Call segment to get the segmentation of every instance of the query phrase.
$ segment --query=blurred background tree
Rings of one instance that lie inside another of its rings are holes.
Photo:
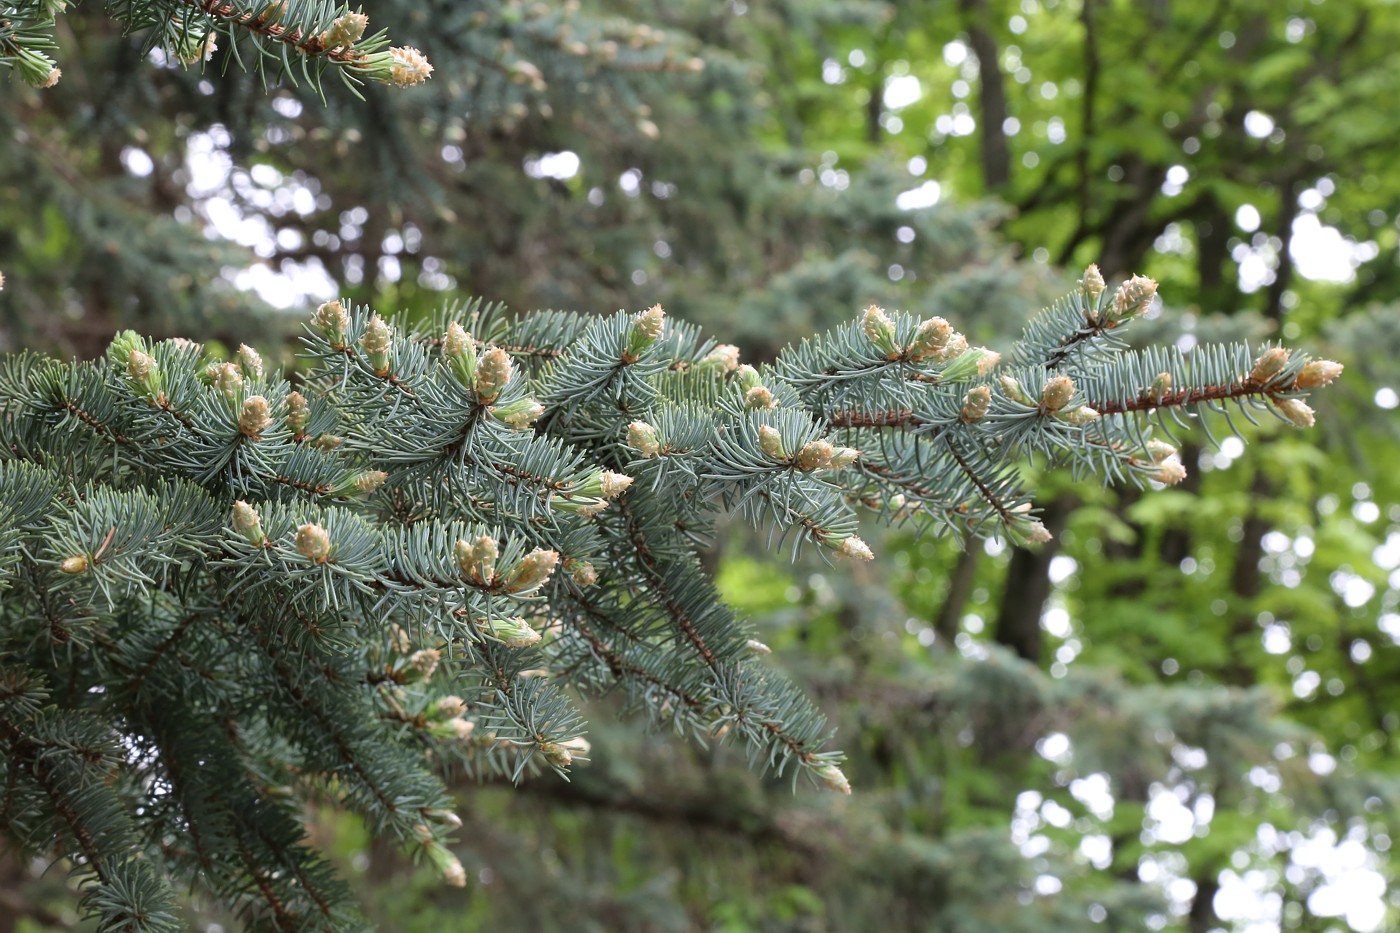
[[[1318,412],[1325,444],[1239,424],[1267,446],[1237,466],[1238,440],[1191,431],[1186,485],[1140,497],[1085,487],[1064,476],[1047,518],[1057,541],[1038,552],[892,537],[868,570],[768,564],[761,544],[737,535],[714,552],[726,594],[759,620],[781,665],[811,687],[841,724],[857,795],[839,802],[757,779],[722,741],[706,751],[594,715],[594,762],[570,784],[539,778],[519,789],[462,785],[467,891],[444,891],[343,820],[311,818],[366,891],[367,909],[385,929],[986,929],[1383,930],[1400,915],[1392,887],[1400,694],[1400,495],[1394,473],[1400,271],[1388,96],[1400,75],[1398,23],[1380,0],[984,1],[906,4],[837,0],[642,3],[383,2],[369,10],[374,26],[425,49],[438,71],[413,93],[273,87],[215,59],[190,69],[162,58],[93,10],[64,16],[59,85],[37,92],[11,82],[0,99],[0,349],[54,345],[92,356],[118,327],[225,340],[258,320],[269,352],[309,304],[336,294],[425,314],[463,292],[527,308],[636,309],[658,301],[759,358],[872,302],[946,316],[980,340],[1004,340],[1086,262],[1159,279],[1168,305],[1155,336],[1179,341],[1278,335],[1347,362],[1348,376]],[[61,874],[9,862],[0,913],[39,929],[69,922]]]

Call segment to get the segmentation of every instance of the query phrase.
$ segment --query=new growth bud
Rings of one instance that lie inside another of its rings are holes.
[[[909,360],[916,362],[937,356],[945,350],[954,332],[952,326],[942,317],[934,317],[921,322],[912,341],[907,349],[906,354]]]
[[[842,540],[837,550],[838,556],[867,561],[873,560],[874,554],[861,538],[853,535]]]
[[[309,409],[307,401],[300,393],[294,391],[289,393],[286,400],[287,406],[287,425],[297,439],[302,437],[309,418]]]
[[[1040,404],[1042,410],[1051,413],[1057,412],[1066,406],[1073,396],[1075,390],[1074,381],[1069,377],[1062,374],[1049,378],[1042,389]]]
[[[267,539],[262,527],[259,514],[253,506],[243,500],[238,500],[233,505],[231,523],[233,530],[254,546],[263,546],[267,545]]]
[[[329,558],[331,551],[331,543],[328,533],[322,526],[312,523],[300,525],[297,530],[294,541],[297,551],[305,557],[317,563],[325,563]]]
[[[834,449],[833,445],[824,439],[819,439],[807,443],[799,451],[796,458],[797,466],[804,471],[811,471],[824,468],[830,464]]]
[[[240,343],[236,356],[237,362],[245,376],[250,379],[261,379],[264,375],[264,363],[259,353],[254,349]]]
[[[436,649],[429,648],[416,651],[409,656],[406,669],[402,672],[401,677],[404,683],[412,683],[430,679],[436,670],[441,658],[441,652]]]
[[[1289,351],[1281,347],[1272,347],[1263,353],[1256,361],[1248,379],[1256,385],[1264,385],[1271,381],[1287,365],[1289,358]]]
[[[771,655],[772,650],[768,645],[761,641],[754,639],[748,639],[746,642],[746,648],[749,653],[758,656],[764,656]]]
[[[522,398],[503,406],[492,407],[491,411],[492,415],[499,420],[517,430],[530,430],[536,421],[544,412],[544,406],[532,398]]]
[[[90,566],[88,558],[84,555],[76,555],[64,559],[60,564],[60,570],[65,573],[70,574],[77,574],[85,572]]]
[[[830,469],[842,469],[854,463],[861,455],[861,451],[855,448],[840,446],[834,448],[828,465]]]
[[[1096,264],[1091,264],[1086,269],[1083,277],[1079,283],[1081,293],[1090,306],[1096,306],[1099,298],[1105,290],[1105,282],[1101,273]]]
[[[494,580],[496,561],[499,555],[498,543],[490,535],[479,535],[472,544],[460,539],[455,543],[454,555],[463,574],[483,585],[491,585]]]
[[[469,387],[474,385],[477,368],[477,356],[474,342],[470,334],[457,322],[452,322],[448,327],[443,339],[443,354],[450,364],[454,373],[462,384]]]
[[[557,566],[560,556],[558,551],[536,548],[520,561],[506,578],[505,588],[507,592],[514,594],[524,594],[536,590],[546,582]]]
[[[474,388],[479,402],[484,405],[492,403],[514,376],[513,364],[507,352],[499,347],[493,347],[481,356],[475,375]]]
[[[593,564],[587,561],[569,560],[565,566],[575,584],[581,587],[591,586],[597,582],[599,578],[597,571]]]
[[[349,326],[349,316],[339,300],[332,300],[319,306],[312,318],[312,323],[322,334],[331,346],[338,349],[344,349],[344,338]]]
[[[1330,384],[1341,374],[1344,368],[1342,364],[1329,360],[1315,360],[1306,364],[1300,372],[1294,384],[1294,388],[1304,390],[1316,388]]]
[[[1111,327],[1143,313],[1147,310],[1156,294],[1157,282],[1147,277],[1135,275],[1120,286],[1116,293],[1107,326]]]
[[[986,415],[989,409],[991,400],[991,389],[987,386],[978,386],[968,391],[964,398],[960,414],[963,421],[967,423],[972,423],[978,421]]]
[[[371,368],[377,376],[386,376],[389,371],[389,355],[392,348],[393,331],[391,327],[376,313],[371,319],[361,340],[361,345],[367,356]]]
[[[862,318],[862,330],[866,337],[883,353],[891,357],[899,353],[895,344],[895,327],[893,322],[887,315],[883,309],[872,304],[865,311]]]
[[[240,433],[253,440],[260,440],[262,431],[272,423],[268,402],[264,397],[259,395],[253,395],[244,400],[238,423]]]
[[[1071,425],[1082,426],[1092,423],[1101,417],[1100,412],[1090,406],[1077,406],[1059,413],[1060,418]]]
[[[206,370],[206,374],[211,380],[213,386],[230,402],[237,402],[243,391],[245,380],[239,367],[232,363],[214,363]]]
[[[382,486],[388,477],[387,472],[379,470],[367,470],[357,474],[353,480],[355,492],[361,495],[367,495]]]
[[[665,316],[662,306],[658,304],[635,316],[629,330],[624,358],[625,362],[635,362],[645,350],[654,344],[661,336],[664,330]]]
[[[388,51],[393,61],[389,71],[389,82],[400,87],[414,86],[425,82],[435,69],[418,49],[406,46],[392,48]]]
[[[1173,378],[1170,372],[1162,372],[1156,376],[1149,390],[1152,403],[1160,405],[1173,389]]]
[[[496,620],[491,625],[492,634],[508,647],[517,648],[525,648],[540,643],[542,635],[521,618],[514,618],[502,620]]]
[[[781,435],[776,428],[769,425],[761,425],[759,429],[759,445],[762,452],[775,459],[784,460],[787,456]]]
[[[1035,404],[1031,399],[1019,380],[1009,375],[1002,375],[999,380],[1004,395],[1013,400],[1024,405],[1031,406]]]
[[[661,452],[661,444],[655,428],[646,422],[642,421],[632,421],[628,427],[628,446],[641,453],[643,458],[650,458],[659,456]]]
[[[746,390],[744,399],[746,408],[753,410],[771,410],[776,406],[777,402],[773,393],[766,386],[758,385]]]
[[[318,37],[321,45],[327,49],[353,46],[363,35],[367,26],[368,16],[361,12],[352,12],[343,15],[335,19],[329,28]]]
[[[697,365],[696,369],[716,369],[723,372],[733,372],[738,368],[740,351],[738,347],[730,344],[722,344],[717,346],[706,355]]]
[[[1314,411],[1305,403],[1298,399],[1276,398],[1272,400],[1278,410],[1289,422],[1299,427],[1312,427],[1315,423]]]
[[[813,773],[822,786],[845,795],[851,795],[851,788],[848,780],[841,768],[834,764],[824,764],[814,769]]]

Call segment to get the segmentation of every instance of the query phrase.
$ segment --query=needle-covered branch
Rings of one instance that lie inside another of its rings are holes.
[[[725,512],[796,553],[810,548],[830,559],[874,560],[858,528],[867,517],[1033,544],[1046,538],[1020,466],[1031,460],[1059,462],[1113,480],[1177,482],[1185,469],[1150,423],[1199,411],[1268,409],[1293,425],[1312,423],[1305,396],[1335,378],[1341,367],[1277,347],[1126,351],[1117,337],[1152,299],[1153,283],[1135,278],[1110,295],[1090,272],[1082,289],[1045,313],[1006,356],[970,346],[947,322],[869,308],[855,322],[802,342],[762,369],[741,364],[738,351],[668,319],[661,307],[599,318],[549,313],[509,319],[498,306],[454,305],[423,324],[329,301],[312,316],[295,384],[245,345],[225,360],[190,342],[119,334],[102,361],[69,364],[27,355],[0,361],[0,756],[0,778],[9,789],[5,827],[29,847],[80,860],[93,877],[89,906],[107,922],[142,930],[174,929],[166,909],[174,883],[196,879],[215,897],[276,928],[353,925],[345,891],[301,836],[295,813],[312,800],[346,808],[460,885],[466,875],[445,844],[458,821],[438,773],[442,768],[520,780],[541,769],[565,774],[590,754],[572,692],[621,691],[648,720],[698,740],[741,743],[755,766],[850,793],[824,717],[796,686],[767,667],[748,624],[723,602],[698,557]]]

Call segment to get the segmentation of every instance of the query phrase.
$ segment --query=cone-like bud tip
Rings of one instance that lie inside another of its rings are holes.
[[[478,364],[475,377],[475,389],[479,402],[486,405],[495,400],[514,376],[514,367],[509,355],[503,348],[493,347],[482,355]]]
[[[717,346],[706,355],[699,363],[699,367],[716,368],[726,372],[732,372],[738,369],[740,352],[738,347],[730,344],[722,344]]]
[[[863,540],[855,535],[843,539],[837,551],[839,556],[866,561],[873,560],[873,553]]]
[[[508,577],[506,583],[507,591],[514,594],[528,593],[542,586],[552,574],[561,558],[557,551],[540,548],[536,548],[520,561]]]
[[[287,417],[287,425],[298,438],[302,435],[309,419],[309,407],[306,398],[298,392],[293,391],[289,393],[286,399],[288,412]]]
[[[796,458],[797,466],[804,471],[811,471],[824,468],[830,465],[834,450],[833,444],[824,439],[819,439],[807,443],[799,451]]]
[[[1149,307],[1156,294],[1158,283],[1146,276],[1135,275],[1121,285],[1115,295],[1112,311],[1113,322],[1119,322],[1144,313]]]
[[[1301,400],[1295,399],[1274,399],[1274,404],[1280,413],[1289,421],[1297,427],[1312,427],[1315,423],[1315,417],[1313,409]]]
[[[86,571],[90,565],[88,558],[84,555],[76,555],[64,559],[60,564],[60,570],[65,573],[70,574],[78,574]]]
[[[580,587],[592,586],[600,579],[596,569],[591,562],[574,560],[570,560],[565,566],[575,583]]]
[[[641,453],[644,458],[649,458],[659,456],[661,452],[661,445],[655,427],[644,421],[634,421],[629,424],[628,431],[628,445]]]
[[[1065,407],[1073,396],[1075,389],[1074,382],[1069,376],[1057,375],[1048,379],[1043,388],[1041,396],[1041,406],[1043,410],[1053,413]]]
[[[775,428],[769,425],[760,425],[759,430],[759,446],[763,453],[776,459],[786,459],[786,453],[780,432]]]
[[[260,516],[252,505],[242,500],[238,500],[234,504],[232,511],[232,528],[253,546],[263,546],[266,542],[266,537],[261,525]]]
[[[826,764],[818,767],[814,770],[814,775],[823,786],[829,789],[845,795],[851,795],[851,787],[847,778],[841,768],[834,764]]]
[[[1282,347],[1272,347],[1265,351],[1256,361],[1250,374],[1250,381],[1258,385],[1265,385],[1271,380],[1287,365],[1289,358],[1289,351]]]
[[[656,304],[647,310],[639,314],[634,320],[634,325],[637,330],[653,341],[660,338],[664,329],[664,310],[660,304]]]
[[[322,526],[312,523],[307,523],[298,527],[294,541],[297,551],[305,557],[317,563],[325,563],[329,558],[331,551],[331,543],[328,533]]]
[[[1311,389],[1331,384],[1344,370],[1343,364],[1329,360],[1315,360],[1306,364],[1300,372],[1295,382],[1295,388],[1303,390]]]
[[[945,350],[954,333],[951,323],[940,317],[933,317],[921,322],[907,352],[908,358],[912,361],[920,361],[935,356]]]
[[[244,400],[238,423],[240,433],[249,438],[255,440],[259,439],[262,431],[266,429],[272,422],[269,406],[266,398],[260,395],[249,396]]]
[[[753,410],[771,410],[776,406],[777,402],[776,398],[770,389],[762,385],[757,385],[746,390],[744,399],[746,408]]]
[[[991,400],[991,389],[987,386],[978,386],[968,391],[964,398],[960,415],[962,420],[967,423],[972,423],[978,421],[986,415],[989,409]]]
[[[349,325],[349,316],[339,300],[331,300],[319,306],[313,316],[312,323],[327,339],[333,345],[337,345],[343,337]]]
[[[389,49],[393,62],[390,71],[390,82],[400,87],[414,86],[425,82],[433,72],[434,68],[417,48],[404,46]]]
[[[1105,289],[1105,280],[1096,264],[1090,264],[1085,271],[1084,276],[1079,283],[1081,292],[1089,304],[1096,304]]]
[[[263,359],[256,350],[241,343],[236,354],[237,361],[245,376],[251,379],[261,379],[265,372]]]

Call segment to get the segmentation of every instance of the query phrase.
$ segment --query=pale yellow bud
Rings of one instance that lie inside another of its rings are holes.
[[[623,474],[610,471],[602,471],[599,475],[601,494],[604,498],[611,498],[624,492],[634,482],[633,477]]]
[[[329,558],[331,551],[331,543],[328,533],[322,526],[312,523],[300,525],[297,530],[294,541],[297,551],[305,557],[317,563],[325,563]]]
[[[558,551],[536,548],[520,561],[506,578],[506,591],[515,594],[528,593],[542,586],[552,574],[558,563],[560,556]]]
[[[475,375],[475,391],[481,404],[488,404],[495,400],[514,376],[514,367],[508,353],[500,347],[493,347],[481,356]]]
[[[730,344],[722,344],[717,346],[700,361],[699,366],[717,368],[725,372],[732,372],[738,369],[740,352],[738,347]]]
[[[600,579],[596,569],[591,562],[571,560],[566,565],[574,582],[581,587],[592,586]]]
[[[261,432],[271,424],[272,420],[267,400],[263,396],[253,395],[244,400],[238,423],[240,433],[254,440],[260,439]]]
[[[1295,383],[1295,388],[1304,390],[1311,389],[1327,385],[1333,382],[1343,371],[1343,365],[1337,362],[1329,360],[1315,360],[1306,364],[1300,372]]]
[[[978,386],[968,391],[964,398],[960,415],[963,422],[972,423],[978,421],[986,415],[990,407],[991,397],[991,389],[987,386]]]
[[[659,456],[661,452],[661,446],[655,427],[643,421],[634,421],[629,424],[628,431],[628,445],[641,453],[644,458],[649,458]]]
[[[1073,396],[1075,388],[1073,381],[1070,377],[1063,375],[1059,375],[1049,378],[1043,388],[1041,398],[1041,408],[1048,412],[1055,412],[1065,407]]]
[[[664,311],[661,305],[657,304],[637,316],[634,321],[634,326],[652,340],[659,339],[664,329]]]
[[[1289,358],[1289,352],[1283,347],[1272,347],[1263,353],[1256,361],[1249,377],[1250,381],[1258,385],[1266,384],[1287,365]]]
[[[954,332],[952,326],[942,317],[934,317],[921,322],[907,352],[908,358],[912,361],[920,361],[940,353],[946,348]]]
[[[236,355],[237,361],[245,376],[251,379],[261,379],[264,375],[264,363],[259,353],[254,349],[246,345],[240,344]]]
[[[1174,485],[1185,479],[1187,472],[1183,464],[1173,456],[1158,463],[1156,471],[1150,476],[1153,480],[1166,485]]]
[[[1062,412],[1058,416],[1068,423],[1077,426],[1087,425],[1101,418],[1100,412],[1088,406],[1079,406]]]
[[[1158,282],[1149,278],[1136,275],[1122,284],[1116,293],[1112,309],[1112,316],[1115,323],[1140,314],[1148,309],[1156,293]]]
[[[1315,423],[1314,411],[1305,403],[1297,399],[1273,399],[1274,404],[1281,414],[1294,425],[1300,427],[1312,427]]]
[[[338,345],[349,326],[349,316],[339,300],[333,300],[319,305],[312,319],[312,323],[327,339],[333,345]]]
[[[1079,282],[1081,292],[1090,305],[1096,304],[1098,299],[1106,287],[1104,279],[1096,264],[1090,264],[1086,270],[1083,279]]]
[[[759,385],[749,388],[745,393],[745,406],[750,409],[772,410],[777,404],[775,395],[765,386]]]
[[[88,558],[84,555],[79,555],[65,558],[60,564],[60,570],[65,573],[70,574],[78,574],[86,571],[90,566]]]
[[[393,63],[390,70],[390,82],[401,87],[413,86],[425,82],[435,69],[420,51],[411,47],[396,47],[389,50]]]
[[[245,501],[239,500],[234,503],[232,511],[232,528],[252,545],[261,546],[266,543],[266,537],[261,525],[260,517],[255,508]]]
[[[749,653],[758,656],[764,656],[771,655],[772,649],[766,644],[761,641],[754,639],[748,639],[746,642],[746,648]]]
[[[799,468],[806,471],[821,469],[829,465],[835,449],[830,442],[822,439],[806,443],[797,454],[796,462]]]
[[[848,780],[841,768],[834,764],[825,764],[814,769],[814,775],[823,786],[829,789],[845,795],[851,795],[851,788]]]
[[[287,417],[287,425],[298,438],[302,435],[309,419],[309,408],[307,400],[299,393],[294,391],[289,393],[286,400],[288,412]]]
[[[776,459],[786,459],[786,453],[780,432],[771,426],[762,424],[759,429],[759,444],[762,452]]]
[[[844,539],[837,550],[839,556],[866,561],[873,560],[874,554],[861,538],[853,535]]]

